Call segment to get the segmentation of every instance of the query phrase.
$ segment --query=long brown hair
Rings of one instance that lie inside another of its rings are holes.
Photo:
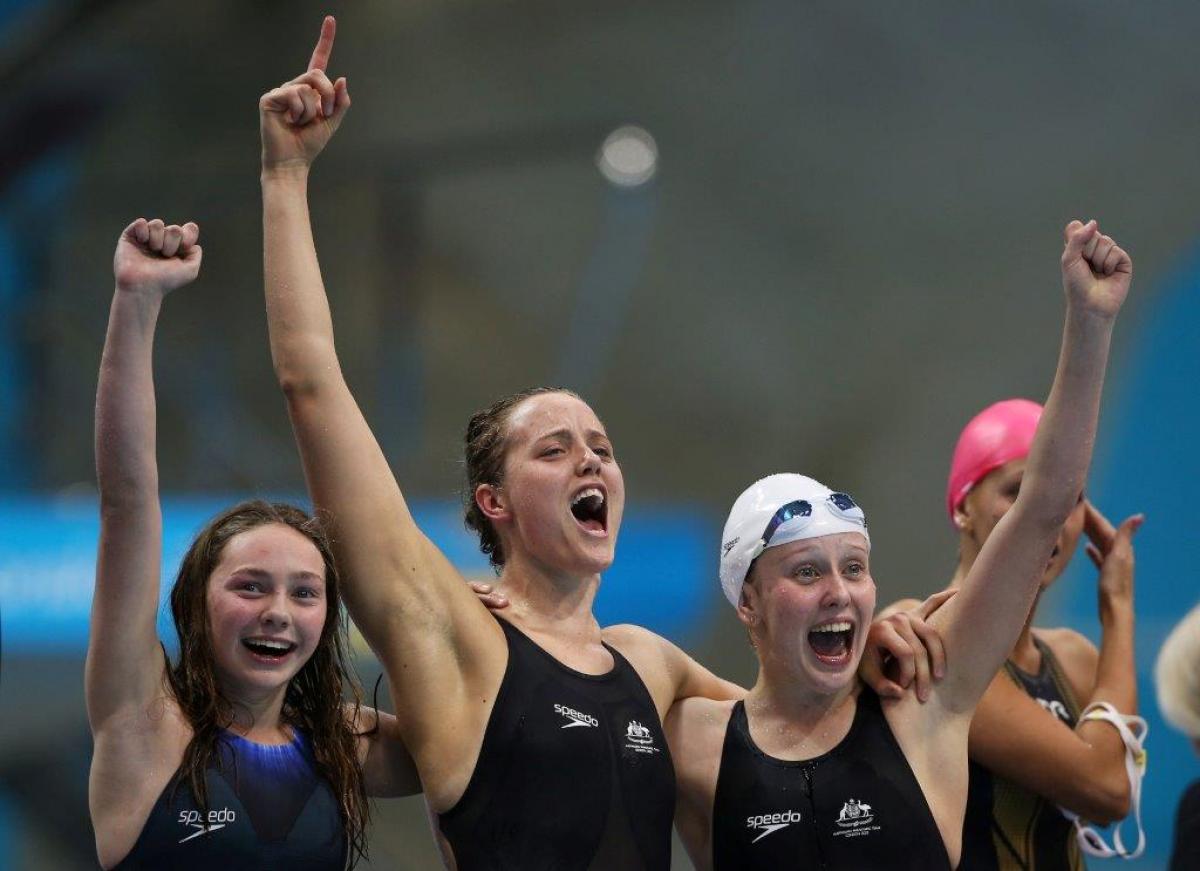
[[[253,500],[234,505],[210,521],[193,542],[183,560],[169,600],[179,640],[179,657],[167,671],[174,696],[194,732],[186,749],[176,784],[187,783],[207,816],[206,771],[217,752],[217,742],[222,729],[233,721],[233,706],[218,684],[213,659],[207,601],[208,581],[227,543],[236,535],[267,524],[279,523],[300,532],[316,546],[324,562],[327,614],[320,639],[312,655],[288,684],[281,714],[284,722],[307,733],[320,775],[327,779],[337,800],[347,842],[349,868],[366,855],[366,828],[369,818],[369,808],[357,751],[357,737],[342,706],[345,695],[358,711],[363,696],[348,657],[346,617],[341,605],[337,571],[326,535],[317,520],[293,505]]]
[[[467,426],[464,442],[465,465],[467,477],[467,485],[463,495],[465,525],[479,535],[481,551],[487,555],[494,570],[499,573],[505,561],[502,544],[494,527],[475,501],[475,492],[480,484],[498,485],[502,483],[504,461],[507,453],[507,423],[515,407],[530,397],[551,393],[560,393],[579,398],[573,391],[564,388],[548,387],[535,387],[525,389],[500,399],[472,415]]]

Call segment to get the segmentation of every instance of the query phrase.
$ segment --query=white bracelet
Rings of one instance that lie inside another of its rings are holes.
[[[1140,802],[1142,782],[1147,768],[1147,755],[1143,745],[1149,728],[1143,717],[1122,715],[1111,703],[1097,702],[1088,706],[1080,716],[1079,723],[1094,720],[1100,720],[1110,723],[1119,733],[1125,745],[1126,753],[1125,763],[1130,786],[1131,808],[1138,829],[1138,840],[1134,851],[1127,851],[1121,837],[1121,827],[1123,820],[1116,823],[1113,832],[1113,847],[1109,846],[1097,830],[1082,823],[1078,815],[1064,808],[1059,807],[1064,816],[1074,822],[1077,839],[1082,850],[1092,856],[1103,858],[1118,856],[1125,859],[1137,858],[1145,850],[1145,836],[1140,817]]]

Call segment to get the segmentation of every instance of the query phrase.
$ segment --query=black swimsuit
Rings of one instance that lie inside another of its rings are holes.
[[[630,869],[667,869],[670,864],[671,834],[675,795],[673,766],[654,703],[636,671],[618,651],[607,646],[615,667],[605,675],[586,675],[564,666],[508,622],[499,618],[508,645],[508,663],[486,730],[477,764],[464,795],[453,808],[439,816],[441,830],[451,845],[459,871],[474,869]]]
[[[845,738],[828,753],[810,760],[783,761],[763,754],[751,739],[743,701],[736,702],[726,732],[713,805],[712,840],[714,871],[732,869],[909,869],[928,871],[951,868],[944,843],[924,795],[885,718],[877,695],[864,687],[858,697],[854,721]]]
[[[279,746],[259,745],[225,731],[219,737],[213,765],[206,772],[208,812],[204,815],[186,783],[178,783],[178,771],[156,801],[131,852],[111,870],[169,869],[176,871],[341,871],[346,865],[346,842],[338,804],[328,783],[317,775],[308,739],[298,731],[290,744]]]
[[[1031,868],[1040,871],[1082,871],[1084,866],[1073,825],[1052,802],[1013,781],[994,776],[986,768],[972,763],[965,831],[975,835],[964,842],[960,871],[1024,871]],[[1081,712],[1056,656],[1046,643],[1034,636],[1033,642],[1041,655],[1041,666],[1037,674],[1029,674],[1007,660],[1003,670],[1013,682],[1040,704],[1046,712],[1073,729]]]

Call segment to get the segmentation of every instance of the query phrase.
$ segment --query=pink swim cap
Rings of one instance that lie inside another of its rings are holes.
[[[1027,457],[1043,408],[1038,403],[1023,399],[1011,399],[998,402],[984,409],[967,424],[960,435],[952,459],[946,497],[947,509],[952,523],[955,510],[975,484],[992,471],[1010,461]]]

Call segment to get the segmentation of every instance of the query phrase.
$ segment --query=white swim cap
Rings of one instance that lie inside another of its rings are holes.
[[[847,532],[859,532],[870,543],[865,516],[861,508],[847,494],[831,490],[816,480],[798,474],[782,473],[769,476],[754,483],[737,498],[726,521],[722,537],[719,574],[723,591],[732,605],[737,607],[743,585],[751,564],[766,548],[806,539]]]

